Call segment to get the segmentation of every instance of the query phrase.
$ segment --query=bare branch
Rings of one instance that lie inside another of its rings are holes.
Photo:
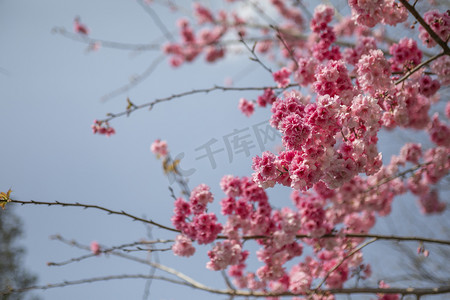
[[[186,286],[215,294],[248,297],[287,297],[317,294],[321,295],[338,294],[391,294],[412,295],[419,296],[445,294],[450,293],[450,286],[444,286],[432,288],[361,288],[326,289],[317,291],[311,290],[301,294],[288,292],[277,293],[265,292],[255,292],[240,290],[226,290],[210,288],[202,285],[200,286],[162,276],[138,274],[124,274],[120,275],[113,275],[101,277],[96,277],[71,281],[64,281],[62,282],[38,286],[34,286],[18,289],[10,289],[0,292],[0,295],[9,295],[15,293],[21,293],[32,290],[45,290],[53,288],[64,287],[72,285],[77,285],[87,283],[120,279],[155,279],[167,281],[172,283]]]
[[[123,211],[117,211],[96,205],[76,203],[68,203],[56,201],[54,202],[47,202],[30,200],[30,201],[15,200],[11,199],[10,203],[16,203],[24,205],[30,204],[37,205],[57,206],[70,207],[80,207],[85,209],[92,208],[105,211],[109,214],[120,215],[125,216],[134,220],[135,221],[151,224],[162,229],[174,232],[180,232],[177,230],[155,222],[151,220],[144,219],[130,214]]]
[[[52,33],[58,34],[63,36],[74,41],[81,42],[90,45],[95,44],[99,44],[103,47],[123,50],[142,51],[160,51],[162,45],[158,44],[134,44],[118,42],[99,39],[95,39],[87,36],[74,33],[68,31],[62,27],[56,27],[52,29]]]
[[[171,41],[175,41],[175,39],[172,34],[167,28],[160,18],[159,17],[150,6],[149,4],[145,4],[143,0],[138,0],[138,2],[143,9],[145,10],[167,39]]]
[[[139,105],[133,107],[128,110],[117,113],[108,113],[108,118],[100,121],[104,122],[108,122],[116,118],[127,115],[127,116],[136,111],[147,107],[151,110],[156,104],[163,102],[169,101],[176,98],[180,98],[186,96],[201,93],[209,93],[215,91],[252,91],[250,90],[258,91],[262,91],[266,89],[270,89],[277,90],[281,89],[276,86],[254,87],[237,87],[217,86],[217,85],[211,88],[196,89],[189,91],[176,94],[163,98],[159,98],[151,102],[146,103]],[[298,84],[291,84],[287,86],[287,88],[291,87],[298,86]]]
[[[126,92],[146,79],[153,73],[158,65],[163,61],[164,61],[165,55],[160,55],[152,61],[152,63],[148,66],[146,70],[137,76],[132,79],[129,83],[124,85],[125,86],[120,87],[105,95],[101,98],[103,102],[122,94]]]

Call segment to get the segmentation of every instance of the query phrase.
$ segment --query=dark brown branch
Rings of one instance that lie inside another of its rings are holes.
[[[404,81],[413,74],[426,65],[437,59],[445,54],[445,52],[442,52],[442,53],[435,55],[431,57],[425,61],[421,63],[412,69],[406,74],[401,78],[395,82],[395,85],[397,85],[403,82]]]
[[[450,55],[450,49],[445,41],[442,40],[431,28],[425,21],[413,5],[412,5],[406,0],[399,0],[405,7],[414,17],[422,26],[428,33],[435,42],[440,45],[446,55]]]
[[[309,235],[297,235],[296,238],[301,239],[308,238],[306,239],[323,238],[375,238],[379,240],[411,241],[415,241],[446,245],[450,245],[450,241],[446,240],[427,238],[422,237],[402,236],[387,235],[364,233],[344,233],[340,234],[327,234],[320,237],[313,237]],[[115,211],[110,209],[95,205],[76,203],[66,203],[57,201],[51,202],[33,201],[35,200],[27,201],[15,200],[11,199],[10,203],[15,203],[24,205],[28,204],[41,205],[70,207],[93,208],[105,211],[109,214],[112,214],[125,216],[134,220],[153,225],[160,228],[173,232],[180,233],[180,231],[175,229],[155,222],[151,220],[140,218],[122,211]],[[243,236],[242,240],[265,239],[270,237],[266,236],[258,236]],[[216,239],[228,239],[228,236],[219,235]]]
[[[36,201],[32,200],[28,201],[17,200],[11,199],[10,203],[15,203],[23,205],[31,204],[38,205],[56,206],[71,207],[80,207],[85,209],[90,208],[102,210],[112,215],[120,215],[125,216],[134,220],[137,221],[153,225],[162,229],[174,232],[180,232],[177,230],[172,228],[155,222],[151,220],[144,219],[130,214],[123,211],[117,211],[106,208],[101,206],[88,204],[82,204],[77,202],[73,203],[60,202],[58,201],[52,202]]]
[[[281,89],[276,86],[270,87],[271,86],[261,87],[237,87],[217,86],[217,85],[211,88],[195,89],[190,91],[184,92],[178,94],[174,94],[170,96],[162,98],[159,98],[151,102],[146,103],[139,105],[133,107],[128,110],[117,113],[108,113],[108,118],[100,121],[104,122],[108,122],[115,118],[123,116],[128,115],[136,111],[147,107],[151,110],[156,104],[163,102],[169,101],[176,98],[180,98],[185,96],[192,95],[200,93],[205,93],[207,94],[214,91],[258,91],[262,91],[266,89],[272,89],[276,90]],[[297,84],[290,84],[287,88],[291,87],[298,86]]]

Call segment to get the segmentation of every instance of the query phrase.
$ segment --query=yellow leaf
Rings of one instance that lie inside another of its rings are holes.
[[[10,195],[12,191],[10,188],[7,193],[3,192],[0,192],[0,206],[2,209],[6,209],[5,208],[6,203],[11,201],[10,196]]]
[[[165,174],[172,172],[177,172],[177,169],[176,169],[180,162],[180,160],[178,159],[174,161],[172,162],[174,163],[169,163],[169,162],[166,158],[163,162],[163,169]]]

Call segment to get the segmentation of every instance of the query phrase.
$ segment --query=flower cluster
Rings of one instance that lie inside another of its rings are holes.
[[[449,11],[441,13],[437,10],[430,10],[423,15],[424,20],[430,27],[443,41],[447,41],[450,36],[450,15]],[[436,41],[432,38],[423,26],[419,26],[419,33],[420,31],[419,37],[426,46],[430,48],[436,45]]]
[[[172,218],[172,222],[176,229],[180,230],[184,235],[200,244],[207,244],[213,242],[222,230],[222,225],[217,222],[217,218],[215,214],[206,212],[207,204],[213,202],[213,197],[208,186],[201,184],[192,191],[188,202],[179,197],[175,202],[174,215]],[[192,216],[192,220],[188,219]]]
[[[165,158],[168,154],[168,146],[166,141],[161,141],[160,139],[156,139],[152,144],[150,148],[151,152],[154,153],[159,159],[160,157]]]
[[[408,15],[406,10],[404,6],[398,3],[393,0],[377,0],[369,1],[349,0],[349,4],[352,10],[352,16],[358,24],[370,27],[374,27],[376,24],[381,23],[392,25],[406,21]]]
[[[99,134],[108,136],[108,137],[116,133],[114,128],[110,127],[109,123],[106,121],[104,121],[94,120],[94,123],[91,127],[94,134],[98,133]]]

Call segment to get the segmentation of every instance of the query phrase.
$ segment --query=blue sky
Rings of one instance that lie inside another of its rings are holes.
[[[148,43],[161,34],[149,17],[135,1],[127,0],[114,1],[0,0],[0,67],[4,70],[0,75],[0,135],[3,145],[0,149],[1,164],[0,191],[12,188],[14,198],[24,200],[76,202],[95,204],[149,218],[169,226],[173,207],[168,187],[171,183],[163,175],[160,164],[148,149],[156,138],[166,139],[173,154],[184,153],[183,169],[195,168],[195,173],[189,177],[191,188],[200,183],[207,183],[217,195],[213,208],[218,208],[218,201],[223,195],[218,187],[220,179],[224,174],[251,175],[251,157],[261,152],[253,127],[270,118],[269,109],[257,110],[253,118],[247,118],[237,110],[239,97],[256,98],[256,93],[216,92],[191,96],[159,104],[151,111],[144,110],[113,121],[117,134],[109,138],[92,134],[90,127],[94,119],[103,118],[107,112],[119,112],[125,109],[128,96],[136,105],[176,93],[223,84],[226,78],[234,76],[254,65],[245,55],[207,66],[202,61],[173,70],[165,60],[148,79],[131,90],[105,102],[99,101],[102,96],[129,82],[131,77],[144,71],[158,54],[154,52],[134,52],[102,48],[96,52],[86,52],[86,45],[51,33],[53,27],[63,27],[70,31],[74,17],[78,16],[91,28],[91,37],[130,43]],[[111,257],[93,258],[63,267],[48,267],[45,263],[63,261],[86,253],[48,239],[55,233],[88,245],[93,240],[111,246],[147,238],[147,227],[120,216],[109,216],[100,211],[53,207],[23,206],[15,210],[24,221],[26,236],[23,242],[27,249],[26,265],[39,276],[40,284],[115,274],[145,274],[150,271],[145,266]],[[144,291],[145,280],[122,280],[113,282],[89,284],[37,292],[43,299],[141,299]],[[205,269],[207,247],[201,247],[193,259],[176,258],[169,252],[160,255],[161,263],[176,267],[202,282],[222,287],[221,275]],[[151,290],[151,299],[181,299],[189,293],[190,298],[211,299],[209,294],[154,281]],[[255,144],[250,156],[235,152],[231,160],[224,141],[235,129],[248,133]],[[271,84],[270,75],[257,68],[235,84],[241,86],[261,86]],[[212,168],[208,159],[196,159],[202,154],[195,150],[212,139],[218,140],[214,146],[225,149],[217,155],[217,168]],[[388,133],[381,146],[386,154],[397,150],[394,140],[410,140],[410,134]],[[403,197],[394,208],[394,222],[398,211],[410,210],[411,219],[420,216],[412,198]],[[276,208],[289,203],[289,189],[274,189],[267,192],[277,201]],[[401,221],[396,233],[413,233],[417,230]],[[158,229],[152,229],[153,236],[161,238],[175,238]],[[381,220],[376,231],[386,233],[390,223]],[[174,17],[165,12],[159,16],[171,27]],[[265,150],[272,150],[278,143],[268,142]],[[370,250],[376,258],[378,245]]]

